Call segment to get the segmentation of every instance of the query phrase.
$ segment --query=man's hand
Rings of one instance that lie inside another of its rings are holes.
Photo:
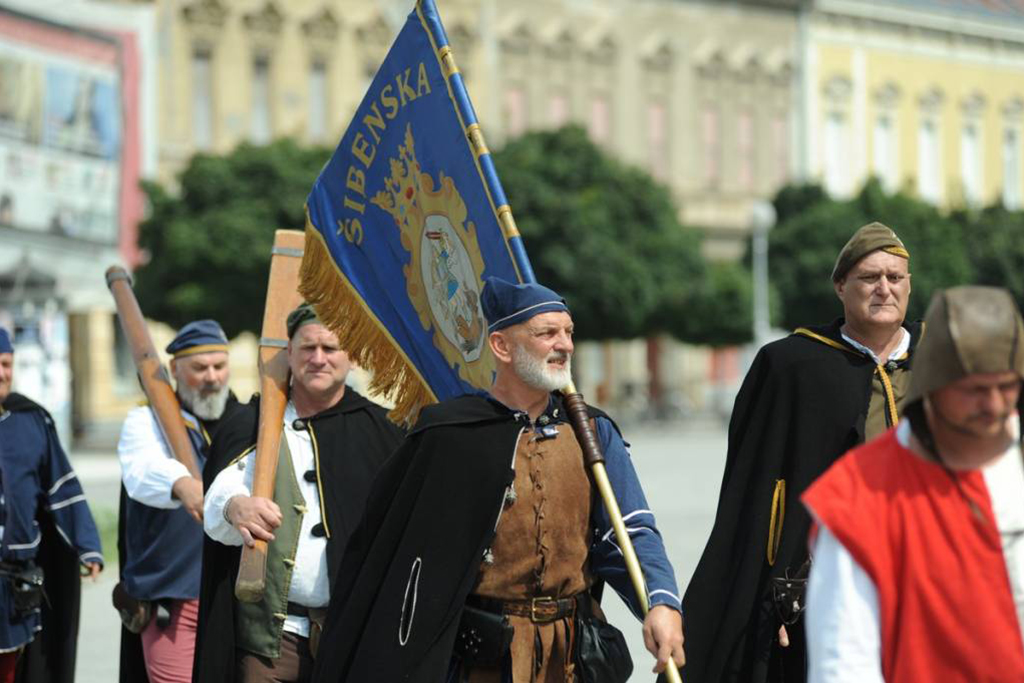
[[[785,648],[789,646],[790,644],[788,633],[784,624],[780,626],[778,634],[778,638],[780,646]]]
[[[682,624],[682,615],[676,610],[666,605],[657,605],[649,611],[644,621],[643,628],[644,643],[649,652],[657,658],[656,664],[652,671],[656,673],[661,673],[666,669],[670,655],[678,668],[685,664],[685,657],[683,647],[684,638]]]
[[[95,582],[98,578],[100,573],[103,569],[103,565],[97,562],[87,562],[82,565],[82,579],[88,578]]]
[[[202,525],[203,517],[203,486],[202,482],[191,476],[185,476],[180,478],[175,481],[172,487],[172,497],[178,499],[182,504],[185,510],[198,522]]]
[[[256,539],[271,542],[274,538],[272,531],[282,523],[282,517],[279,506],[268,498],[239,495],[229,499],[225,507],[224,516],[240,533],[246,546],[253,547]]]

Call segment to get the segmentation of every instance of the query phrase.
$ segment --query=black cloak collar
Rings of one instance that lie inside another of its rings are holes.
[[[793,332],[791,336],[799,336],[807,338],[833,348],[851,353],[872,360],[865,353],[848,342],[844,337],[841,331],[846,319],[841,316],[828,325],[800,327]],[[914,351],[925,331],[925,326],[922,320],[908,323],[904,322],[903,326],[911,336],[906,358],[899,360],[903,363],[913,356]]]
[[[48,416],[49,414],[43,407],[31,399],[21,394],[11,392],[0,406],[0,414],[6,411],[15,412],[41,411]]]

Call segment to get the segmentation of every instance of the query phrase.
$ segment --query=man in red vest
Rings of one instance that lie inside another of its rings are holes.
[[[1002,289],[972,286],[937,292],[925,317],[927,332],[919,345],[903,420],[880,437],[847,453],[807,490],[802,499],[819,525],[812,541],[814,560],[808,590],[806,619],[811,683],[854,681],[858,683],[1024,681],[1024,479],[1018,407],[1024,367],[1024,322],[1010,294]]]

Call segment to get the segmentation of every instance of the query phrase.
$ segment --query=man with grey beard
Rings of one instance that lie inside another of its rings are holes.
[[[579,444],[567,418],[560,389],[570,384],[573,324],[567,303],[554,291],[535,283],[515,284],[492,277],[487,279],[480,298],[496,372],[489,391],[458,397],[424,409],[402,447],[385,463],[370,492],[363,520],[346,549],[332,594],[322,640],[332,647],[322,648],[315,661],[314,683],[375,681],[499,683],[561,683],[571,680],[625,683],[633,668],[621,634],[605,621],[597,603],[602,583],[609,583],[640,620],[654,671],[663,672],[670,658],[683,665],[683,638],[679,595],[673,572],[623,439],[611,419],[598,409],[589,409],[608,472],[641,565],[652,609],[643,617],[602,501],[593,493]]]
[[[122,635],[121,681],[182,682],[191,681],[200,580],[202,544],[203,487],[171,453],[153,411],[147,405],[130,410],[123,425],[118,448],[123,484],[119,538],[122,573],[113,597],[125,626]],[[203,468],[213,433],[224,414],[238,404],[228,387],[228,341],[221,327],[213,320],[198,320],[185,325],[166,348],[182,414],[198,464]]]

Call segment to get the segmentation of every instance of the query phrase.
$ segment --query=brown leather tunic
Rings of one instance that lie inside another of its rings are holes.
[[[517,445],[514,483],[515,501],[507,504],[500,518],[492,548],[493,564],[482,563],[479,581],[474,594],[490,598],[520,601],[538,597],[563,598],[588,590],[592,582],[587,560],[590,543],[591,486],[583,465],[581,450],[570,426],[562,423],[555,438],[541,438],[532,430],[525,430]],[[569,656],[573,634],[571,618],[536,625],[527,617],[509,616],[515,635],[511,648],[513,683],[573,683],[573,672]],[[478,668],[469,673],[467,680],[473,683],[500,683],[500,670]]]

